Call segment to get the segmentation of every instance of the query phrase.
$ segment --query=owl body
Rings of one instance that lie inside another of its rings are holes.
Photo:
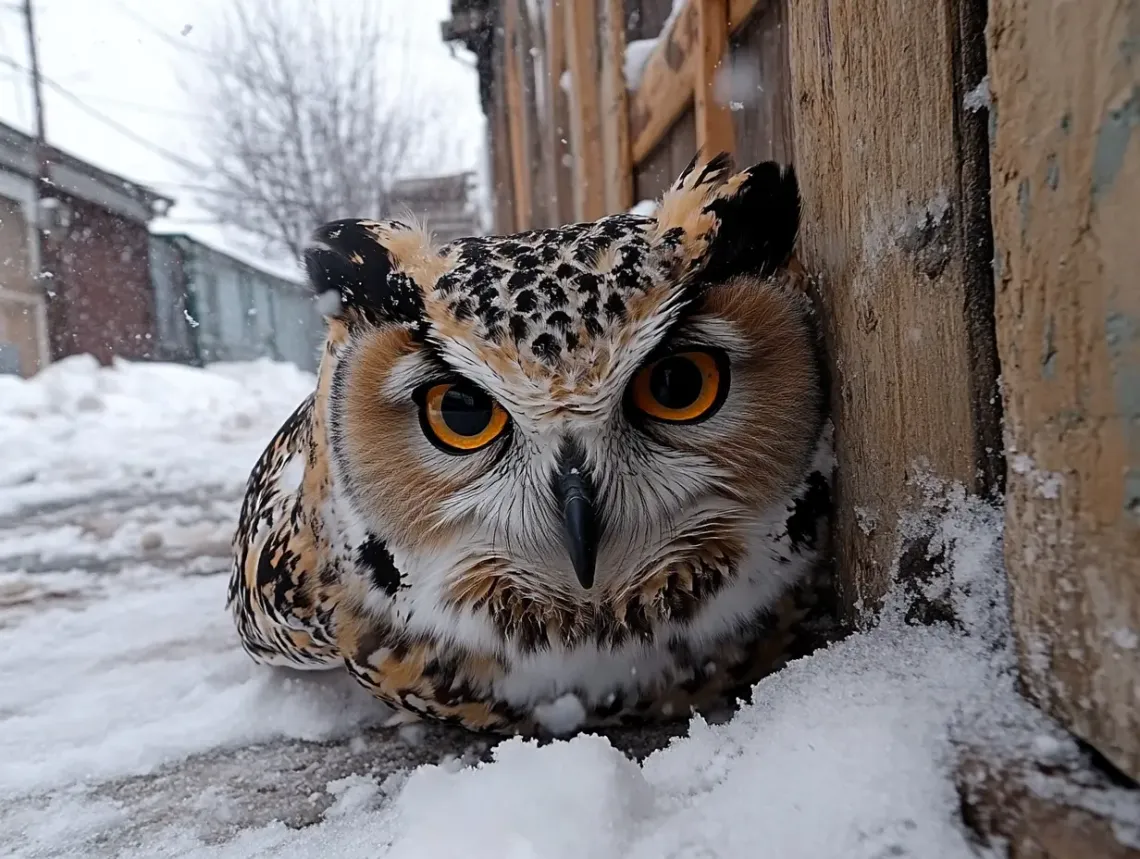
[[[688,167],[651,218],[630,215],[505,237],[465,239],[437,250],[422,232],[397,222],[338,221],[321,229],[306,263],[330,319],[316,390],[277,434],[251,475],[237,534],[229,601],[245,648],[258,661],[304,668],[345,667],[374,694],[404,713],[453,721],[474,729],[529,732],[540,726],[543,707],[571,694],[579,701],[585,726],[684,715],[742,688],[795,654],[828,504],[829,448],[822,434],[822,394],[809,301],[782,267],[799,226],[795,175],[768,163],[731,176],[726,158]]]

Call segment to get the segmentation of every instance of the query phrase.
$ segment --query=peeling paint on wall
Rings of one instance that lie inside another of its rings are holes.
[[[1140,87],[1134,87],[1130,96],[1120,107],[1109,111],[1098,131],[1092,174],[1092,190],[1094,203],[1099,202],[1101,196],[1111,188],[1123,164],[1127,148],[1133,130],[1140,126]]]
[[[1140,364],[1132,357],[1140,351],[1140,321],[1124,313],[1110,310],[1105,319],[1105,338],[1117,406],[1123,425],[1124,434],[1133,453],[1133,462],[1140,460]],[[1134,516],[1140,516],[1140,469],[1134,464],[1129,467],[1125,476],[1123,504],[1125,511]]]

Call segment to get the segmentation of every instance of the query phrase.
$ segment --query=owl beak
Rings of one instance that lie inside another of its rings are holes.
[[[589,485],[578,467],[567,466],[559,473],[558,486],[560,491],[565,543],[576,575],[583,588],[589,589],[594,584],[597,548],[596,518]]]

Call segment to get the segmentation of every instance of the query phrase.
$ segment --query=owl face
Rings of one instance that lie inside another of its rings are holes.
[[[817,443],[821,419],[820,387],[808,301],[777,269],[789,256],[799,222],[795,175],[768,163],[731,176],[726,158],[701,165],[692,164],[664,197],[655,218],[621,215],[590,223],[505,237],[467,239],[436,250],[421,232],[398,222],[343,221],[323,226],[306,258],[311,278],[331,313],[329,351],[322,373],[333,478],[345,504],[388,548],[409,585],[460,598],[485,592],[491,581],[504,580],[535,599],[600,600],[617,598],[697,556],[715,556],[728,566],[747,554],[755,521],[802,478]]]

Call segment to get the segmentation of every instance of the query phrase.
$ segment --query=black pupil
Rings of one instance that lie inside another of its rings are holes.
[[[492,418],[492,402],[487,394],[477,389],[464,386],[453,386],[444,393],[440,406],[440,413],[448,428],[458,435],[466,437],[476,436],[488,427]]]
[[[671,410],[679,410],[690,406],[699,398],[704,384],[702,371],[691,359],[681,356],[672,356],[661,360],[656,364],[651,372],[649,387],[651,394],[660,405]]]

